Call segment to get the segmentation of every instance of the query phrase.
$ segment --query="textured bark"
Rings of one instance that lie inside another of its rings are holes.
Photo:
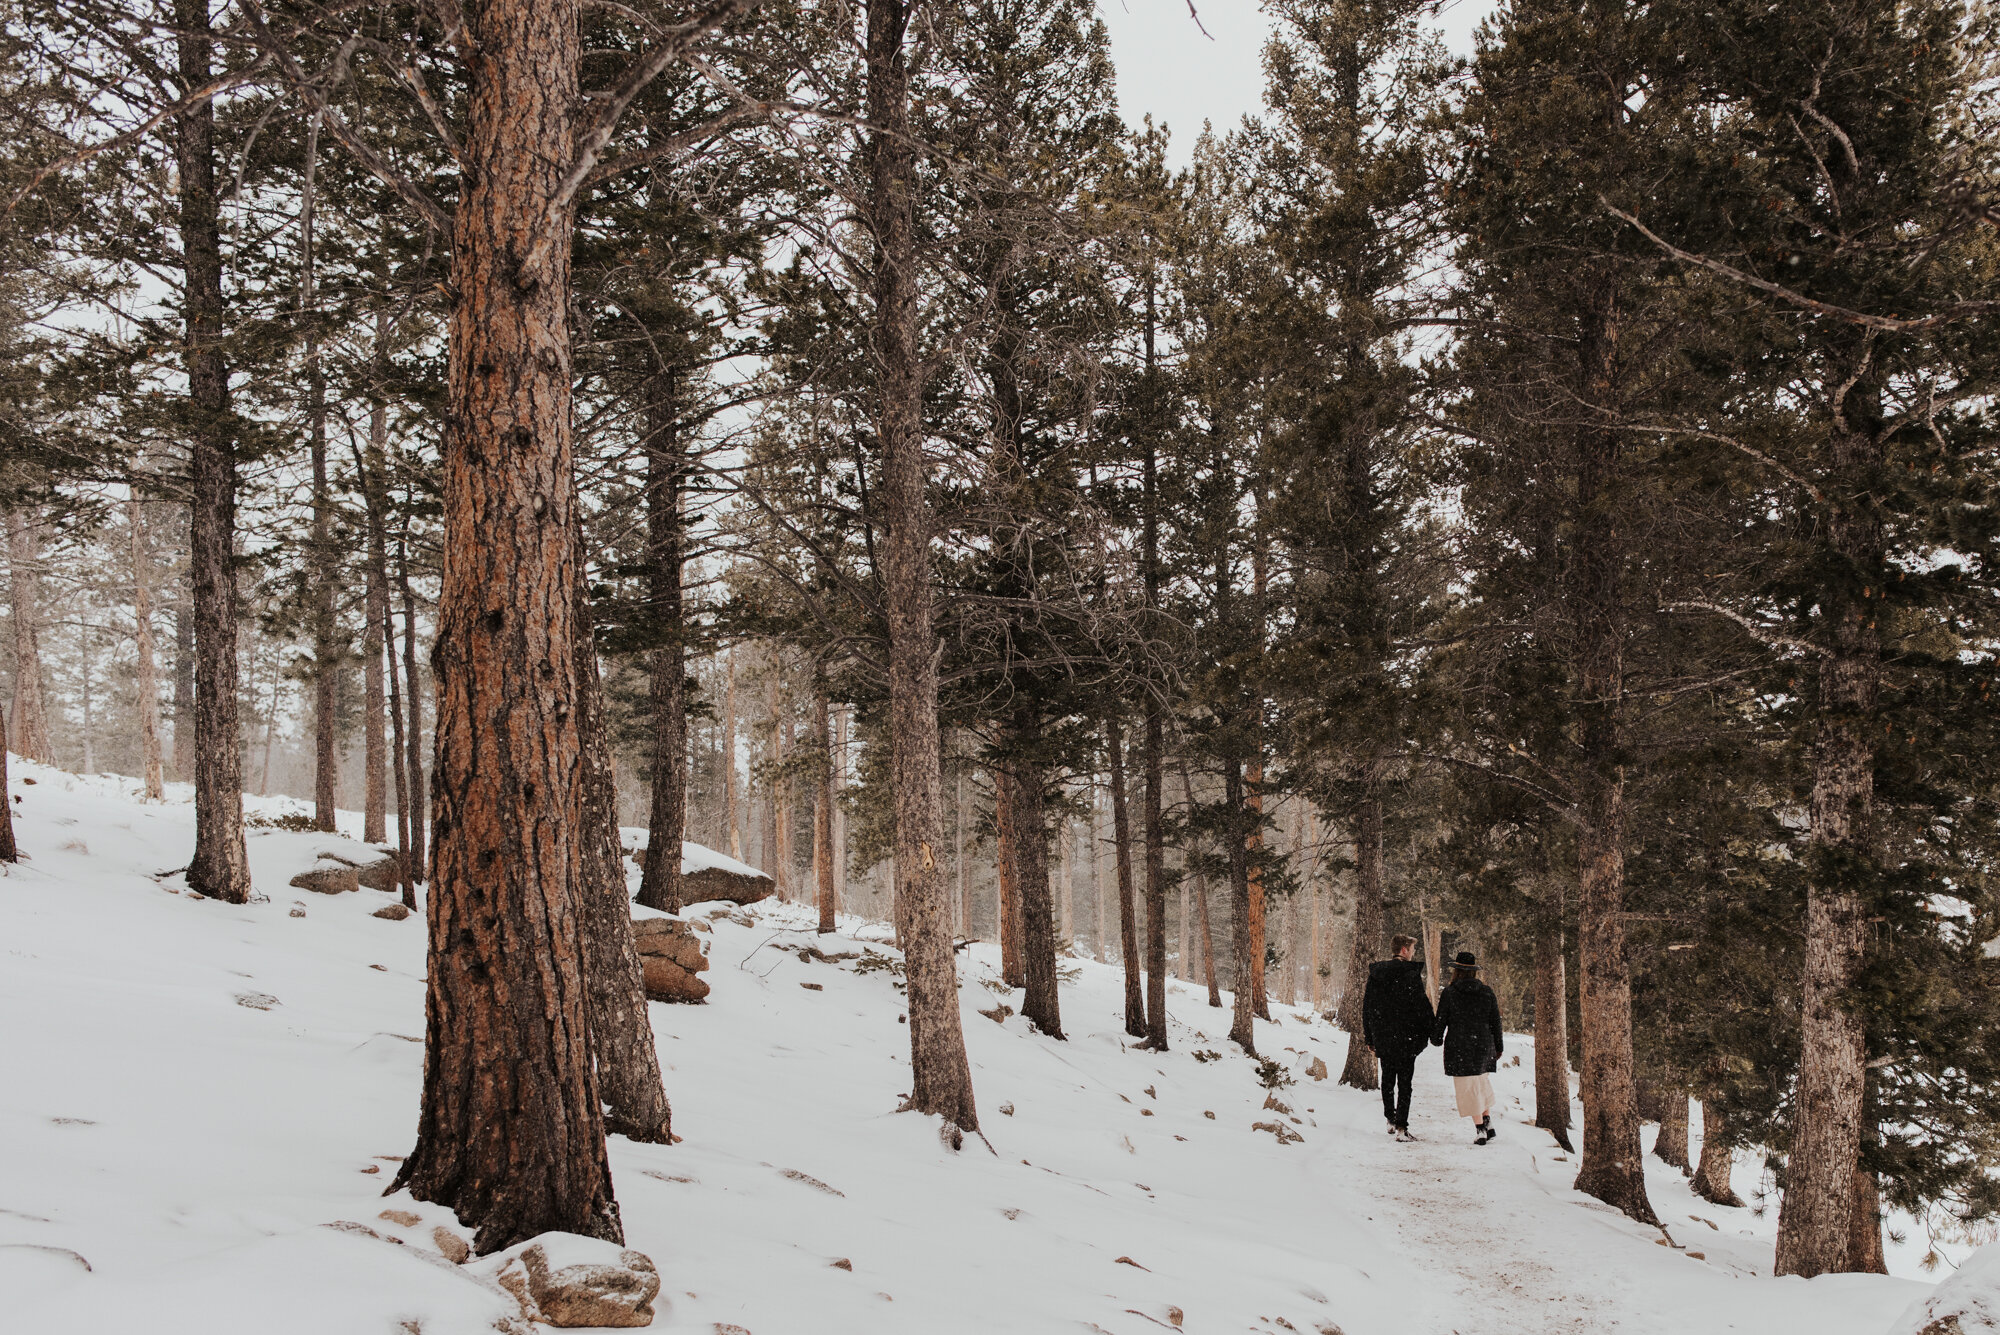
[[[329,483],[326,386],[315,307],[315,174],[320,120],[316,114],[310,121],[301,214],[301,270],[300,313],[305,326],[306,420],[310,462],[312,515],[307,552],[310,587],[310,628],[313,656],[315,787],[315,828],[327,832],[335,831],[340,749],[339,696],[346,649],[337,636],[339,556],[334,537],[334,504]],[[382,837],[379,749],[365,812],[373,833],[364,836],[378,843]],[[379,747],[379,666],[376,698],[369,702],[375,712],[364,723],[375,724],[373,739]]]
[[[143,508],[134,489],[126,504],[134,596],[135,691],[141,735],[143,795],[148,802],[164,800],[164,773],[159,724],[158,686],[155,648],[152,625],[151,562],[146,546]],[[0,784],[0,803],[5,803],[5,786]]]
[[[194,704],[194,620],[192,610],[192,568],[178,583],[174,617],[175,622],[172,712],[172,764],[175,781],[188,782],[193,775],[195,713]]]
[[[895,804],[895,872],[905,950],[913,1090],[909,1107],[941,1116],[965,1132],[977,1131],[977,1114],[961,1025],[946,886],[935,852],[943,845],[937,686],[922,415],[923,357],[918,344],[918,272],[913,193],[914,167],[904,40],[914,5],[904,0],[866,0],[866,40],[869,194],[864,218],[875,242],[873,353],[877,378],[881,479],[878,501],[885,529],[880,555],[889,647],[891,781]]]
[[[726,672],[725,713],[723,733],[724,769],[724,797],[729,855],[740,862],[743,854],[738,800],[736,718],[736,686],[735,657],[733,648],[729,654]]]
[[[1865,594],[1868,580],[1879,584],[1884,561],[1882,525],[1872,497],[1882,469],[1881,445],[1871,433],[1847,425],[1857,417],[1878,415],[1871,393],[1857,389],[1836,420],[1831,440],[1835,468],[1826,491],[1832,503],[1826,526],[1833,562],[1844,572],[1817,596],[1831,635],[1819,673],[1809,846],[1801,1048],[1792,1141],[1785,1169],[1774,1274],[1810,1276],[1848,1269],[1866,1084],[1866,1038],[1863,1020],[1848,1002],[1867,949],[1867,911],[1859,890],[1875,860],[1872,812],[1875,726],[1882,645]]]
[[[1732,1185],[1733,1154],[1724,1142],[1726,1138],[1724,1117],[1719,1104],[1705,1099],[1702,1104],[1702,1143],[1698,1163],[1691,1182],[1692,1191],[1704,1199],[1721,1206],[1742,1207],[1743,1201],[1734,1193]]]
[[[375,320],[374,400],[371,408],[367,444],[359,470],[364,495],[367,551],[367,627],[363,647],[378,677],[388,712],[389,732],[384,749],[395,793],[396,843],[398,851],[398,880],[406,907],[417,908],[414,890],[417,879],[411,848],[409,771],[401,683],[396,654],[387,541],[388,488],[387,483],[388,412],[381,386],[387,371],[388,312],[385,306],[377,309]]]
[[[1547,1131],[1565,1151],[1574,1152],[1570,1137],[1570,1097],[1566,963],[1562,924],[1562,893],[1560,884],[1551,879],[1544,889],[1537,916],[1535,942],[1535,1125]]]
[[[1164,834],[1162,790],[1164,765],[1163,720],[1158,704],[1149,700],[1146,716],[1143,765],[1145,784],[1142,814],[1144,829],[1146,932],[1145,959],[1147,978],[1145,1049],[1164,1052],[1168,1050],[1166,1002],[1166,910]]]
[[[40,613],[41,516],[32,509],[17,512],[9,526],[9,549],[12,619],[15,638],[15,689],[11,729],[16,753],[29,760],[50,763],[52,754],[39,644]]]
[[[12,863],[19,860],[19,852],[15,837],[12,813],[12,803],[8,798],[9,788],[7,768],[8,764],[7,752],[10,748],[10,740],[7,735],[4,712],[0,712],[0,861]]]
[[[364,805],[364,841],[379,844],[387,842],[388,775],[387,690],[383,666],[384,636],[387,608],[386,570],[374,562],[375,521],[369,520],[369,558],[364,577],[364,625],[362,639],[363,677]]]
[[[649,832],[637,902],[667,912],[678,912],[682,904],[681,845],[686,835],[688,744],[685,692],[686,671],[683,620],[681,488],[683,470],[679,437],[676,379],[672,370],[663,369],[651,379],[648,392],[647,503],[646,572],[649,622],[655,642],[649,653],[650,773]]]
[[[1017,847],[1015,828],[1018,811],[1013,792],[1014,781],[1010,770],[994,770],[996,851],[995,900],[995,919],[1000,951],[1002,980],[1011,987],[1025,987],[1025,971],[1021,942],[1021,926]]]
[[[413,883],[430,880],[426,851],[427,789],[425,776],[423,734],[423,694],[418,666],[416,608],[409,566],[407,512],[399,541],[398,577],[403,607],[403,678],[408,706],[408,729],[406,738],[405,769],[408,786],[407,804],[409,819],[407,869]]]
[[[1024,993],[1020,1013],[1033,1026],[1049,1037],[1063,1039],[1060,1015],[1053,899],[1050,879],[1043,775],[1030,762],[1017,765],[1009,785],[1014,812],[1011,823],[1014,839]],[[1032,724],[1016,728],[1017,738],[1033,742]]]
[[[1270,1019],[1266,978],[1267,916],[1261,864],[1256,856],[1263,848],[1262,820],[1263,814],[1263,766],[1260,755],[1245,767],[1243,797],[1245,828],[1243,842],[1246,852],[1249,944],[1248,977],[1253,1010],[1258,1019]],[[1238,987],[1245,986],[1239,978]]]
[[[193,755],[196,835],[186,880],[194,891],[233,903],[246,903],[252,890],[243,827],[237,648],[237,603],[234,561],[236,469],[228,371],[223,349],[224,309],[218,203],[215,185],[213,105],[205,101],[176,117],[175,151],[179,179],[179,226],[184,269],[185,365],[189,385],[191,594],[195,646]],[[176,0],[179,83],[185,89],[201,88],[212,75],[208,0]]]
[[[1131,832],[1127,797],[1122,728],[1115,718],[1106,723],[1106,735],[1120,927],[1121,955],[1124,972],[1124,1027],[1129,1036],[1144,1038],[1147,1033],[1138,930],[1134,897]]]
[[[960,763],[955,778],[954,852],[957,881],[957,897],[959,902],[960,934],[968,939],[972,937],[973,908],[968,863],[966,857],[966,828],[967,816],[966,787],[964,765]]]
[[[819,914],[818,933],[827,934],[836,931],[835,856],[833,830],[835,795],[834,750],[830,714],[830,702],[823,688],[815,693],[815,743],[823,761],[815,788],[814,833],[814,863]]]
[[[1221,1008],[1221,1002],[1214,950],[1208,887],[1205,877],[1197,874],[1194,878],[1204,975],[1208,996],[1208,1005],[1213,1008]],[[1180,768],[1183,781],[1184,800],[1191,818],[1196,809],[1189,768],[1183,758]]]
[[[1224,793],[1227,824],[1225,836],[1232,894],[1232,930],[1234,953],[1233,997],[1234,1001],[1229,1039],[1239,1045],[1246,1054],[1255,1055],[1254,1006],[1251,985],[1253,939],[1250,926],[1251,908],[1247,840],[1244,824],[1244,798],[1242,770],[1234,759],[1225,762]]]
[[[394,1184],[456,1212],[482,1255],[550,1230],[623,1240],[608,1165],[601,1097],[592,1059],[578,895],[584,778],[577,719],[569,310],[571,213],[557,201],[575,132],[580,51],[577,0],[486,0],[471,32],[461,195],[454,223],[443,487],[444,554],[434,666],[438,699],[434,872],[429,890],[425,1076],[416,1144]]]
[[[1676,1086],[1669,1083],[1660,1086],[1660,1117],[1653,1152],[1661,1161],[1682,1170],[1684,1175],[1691,1172],[1689,1149],[1689,1097]]]
[[[1878,1183],[1872,1173],[1857,1169],[1853,1178],[1853,1198],[1848,1253],[1843,1270],[1854,1273],[1887,1274],[1883,1235],[1882,1211]]]
[[[617,819],[617,795],[608,743],[583,552],[580,535],[576,560],[574,657],[577,688],[576,721],[582,760],[576,917],[588,1003],[590,1046],[608,1130],[647,1143],[672,1143],[671,1110],[664,1090],[633,931]]]
[[[1380,801],[1371,794],[1356,805],[1352,816],[1356,864],[1352,944],[1338,1016],[1339,1025],[1350,1035],[1346,1059],[1339,1082],[1365,1091],[1379,1087],[1378,1063],[1372,1050],[1362,1041],[1362,1009],[1369,967],[1374,961],[1386,957],[1383,938],[1382,869],[1382,815]]]

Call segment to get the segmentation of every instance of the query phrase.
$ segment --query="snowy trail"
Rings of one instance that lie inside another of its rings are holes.
[[[1575,1166],[1544,1133],[1496,1112],[1501,1138],[1485,1148],[1471,1145],[1471,1123],[1456,1116],[1449,1079],[1438,1072],[1435,1048],[1421,1067],[1413,1091],[1412,1128],[1420,1140],[1403,1144],[1383,1134],[1372,1144],[1342,1146],[1362,1195],[1372,1198],[1373,1220],[1396,1230],[1399,1251],[1428,1258],[1430,1274],[1449,1295],[1430,1289],[1418,1296],[1426,1323],[1412,1329],[1442,1335],[1532,1335],[1605,1330],[1618,1324],[1618,1313],[1555,1266],[1528,1213],[1492,1189],[1494,1171],[1518,1178],[1523,1169],[1532,1177],[1550,1175],[1566,1186]]]

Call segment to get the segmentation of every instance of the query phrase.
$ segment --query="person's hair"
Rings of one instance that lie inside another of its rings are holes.
[[[1392,937],[1391,944],[1391,955],[1398,955],[1407,947],[1414,947],[1417,943],[1417,938],[1404,934],[1399,934]]]
[[[1478,974],[1477,969],[1460,966],[1454,966],[1451,984],[1457,984],[1463,982],[1476,981]]]

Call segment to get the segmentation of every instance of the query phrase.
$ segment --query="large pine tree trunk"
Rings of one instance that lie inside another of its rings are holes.
[[[1259,855],[1263,847],[1262,821],[1264,800],[1262,790],[1264,772],[1261,755],[1252,758],[1244,773],[1244,817],[1246,832],[1243,842],[1246,849],[1249,945],[1248,980],[1254,1013],[1259,1018],[1269,1020],[1266,964],[1268,939],[1266,899]]]
[[[1653,1152],[1661,1161],[1678,1168],[1685,1174],[1690,1172],[1688,1096],[1677,1086],[1669,1082],[1659,1086],[1660,1116]]]
[[[577,0],[488,0],[477,13],[469,75],[462,187],[454,226],[443,505],[444,557],[435,659],[438,694],[434,877],[430,886],[425,1078],[416,1145],[395,1180],[419,1198],[449,1207],[472,1229],[481,1255],[552,1229],[617,1240],[623,1237],[608,1167],[600,1090],[592,1064],[578,897],[583,785],[575,653],[575,514],[571,461],[570,210],[555,205],[575,134],[580,49]]]
[[[1164,1052],[1168,1050],[1166,999],[1166,873],[1162,790],[1164,765],[1163,718],[1158,703],[1149,699],[1146,713],[1143,763],[1145,784],[1142,814],[1144,826],[1146,941],[1145,945],[1147,984],[1145,1049]]]
[[[151,559],[146,546],[143,510],[135,485],[126,505],[134,595],[135,689],[141,735],[143,788],[145,801],[161,801],[164,797],[164,771],[160,734],[157,671],[152,622]],[[0,804],[6,801],[4,786],[0,788]]]
[[[40,620],[40,514],[32,509],[24,509],[13,516],[9,528],[9,555],[13,629],[15,636],[15,689],[11,730],[16,753],[28,759],[50,764],[52,755],[39,643]]]
[[[416,606],[410,571],[408,510],[406,503],[398,545],[398,577],[403,607],[403,679],[407,688],[408,716],[405,761],[408,790],[409,834],[406,859],[410,878],[417,883],[430,879],[427,855],[426,821],[428,809],[423,740],[423,692],[420,686],[417,646]]]
[[[1718,1102],[1704,1099],[1702,1103],[1702,1143],[1698,1162],[1690,1187],[1701,1198],[1721,1206],[1740,1207],[1744,1204],[1732,1188],[1733,1154],[1726,1144],[1724,1115]]]
[[[1232,895],[1233,979],[1234,1008],[1228,1038],[1239,1045],[1246,1054],[1255,1055],[1254,1006],[1252,991],[1252,947],[1250,882],[1242,771],[1239,762],[1231,758],[1224,762],[1225,837]]]
[[[578,831],[579,869],[575,895],[594,1069],[606,1113],[606,1129],[642,1142],[671,1143],[671,1110],[664,1090],[633,931],[617,821],[617,796],[608,741],[580,534],[576,559],[575,626],[576,717],[582,761],[581,824]]]
[[[1147,1031],[1137,919],[1134,898],[1131,836],[1122,729],[1115,717],[1106,722],[1106,737],[1120,927],[1121,956],[1124,973],[1124,1028],[1129,1036],[1145,1038]]]
[[[1011,823],[1015,852],[1015,879],[1018,886],[1024,990],[1021,1012],[1025,1019],[1048,1037],[1063,1039],[1060,1016],[1053,898],[1049,873],[1048,842],[1043,776],[1033,758],[1024,757],[1017,762],[1009,787],[1014,813]],[[1016,724],[1015,739],[1027,742],[1030,753],[1037,738],[1035,724],[1031,722]]]
[[[1862,595],[1881,578],[1884,538],[1873,496],[1882,468],[1881,446],[1873,436],[1846,423],[1880,414],[1875,391],[1865,386],[1851,392],[1831,434],[1835,468],[1826,490],[1832,505],[1826,524],[1833,565],[1843,572],[1818,594],[1831,652],[1820,662],[1813,767],[1800,1066],[1780,1214],[1774,1274],[1810,1276],[1848,1269],[1866,1082],[1866,1038],[1863,1018],[1848,1000],[1863,965],[1868,932],[1863,890],[1875,857],[1872,813],[1875,727],[1882,648],[1874,611]]]
[[[680,496],[682,478],[675,372],[664,368],[653,377],[648,392],[647,507],[647,545],[648,617],[654,645],[649,654],[649,706],[651,728],[649,830],[638,903],[667,912],[678,912],[681,906],[681,844],[686,835],[688,747],[685,693],[686,678],[682,576],[683,553]]]
[[[993,772],[995,800],[994,807],[996,860],[995,875],[995,921],[1000,951],[1002,980],[1012,987],[1024,987],[1025,977],[1020,940],[1018,865],[1014,827],[1018,809],[1013,797],[1013,776],[1003,768]]]
[[[814,864],[819,915],[818,933],[827,934],[836,931],[835,853],[833,832],[835,799],[835,753],[832,733],[830,702],[823,685],[815,694],[815,744],[823,760],[815,786],[814,821]]]
[[[1379,1088],[1379,1064],[1373,1051],[1362,1040],[1363,1023],[1362,1008],[1370,963],[1384,956],[1382,888],[1382,815],[1380,801],[1372,794],[1357,804],[1352,815],[1356,864],[1352,946],[1337,1018],[1350,1037],[1340,1082],[1365,1091]]]
[[[193,756],[196,832],[186,883],[197,892],[234,903],[248,902],[251,887],[243,825],[237,653],[237,604],[234,559],[236,471],[227,366],[221,342],[225,334],[219,215],[215,183],[213,107],[205,101],[176,117],[175,149],[179,178],[179,225],[185,280],[186,362],[190,413],[190,563],[195,646]],[[204,86],[212,75],[208,0],[175,0],[180,86],[190,90]]]
[[[1562,921],[1562,892],[1560,883],[1550,878],[1543,888],[1541,901],[1537,907],[1535,950],[1535,1126],[1548,1131],[1564,1151],[1574,1152],[1568,1131],[1571,1126],[1566,963]]]
[[[905,40],[914,5],[907,0],[866,0],[870,192],[865,217],[875,243],[873,352],[879,390],[877,431],[881,443],[882,579],[889,643],[891,781],[895,805],[895,869],[906,963],[913,1088],[910,1107],[937,1115],[969,1133],[979,1125],[960,1018],[946,886],[936,853],[943,845],[939,728],[922,408],[923,360],[918,341],[918,281],[913,189],[914,169]]]

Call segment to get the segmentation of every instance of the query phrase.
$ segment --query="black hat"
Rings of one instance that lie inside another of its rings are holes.
[[[1452,967],[1474,971],[1478,971],[1481,967],[1476,961],[1474,954],[1469,951],[1459,951],[1453,961]]]

